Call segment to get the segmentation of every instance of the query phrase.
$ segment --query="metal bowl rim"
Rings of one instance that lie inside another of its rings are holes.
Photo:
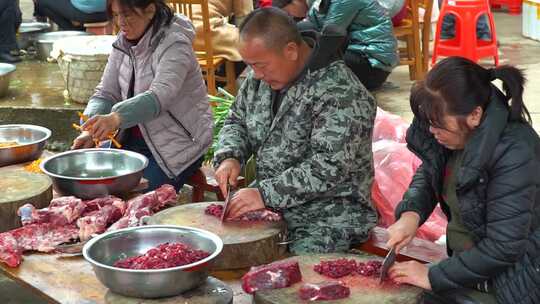
[[[16,145],[18,146],[0,147],[0,151],[3,149],[17,148],[41,143],[47,140],[51,137],[52,133],[52,131],[47,128],[41,126],[26,124],[10,124],[6,125],[0,125],[0,130],[4,128],[12,127],[27,128],[42,131],[46,134],[44,138],[32,142],[21,144]]]
[[[6,68],[6,71],[2,73],[0,73],[0,77],[6,76],[15,71],[16,69],[16,65],[7,63],[0,62],[0,67],[2,67],[2,66]]]
[[[52,177],[65,179],[69,180],[84,181],[89,181],[104,180],[126,176],[142,171],[147,167],[149,162],[147,157],[139,153],[132,151],[120,149],[106,148],[89,148],[87,149],[82,149],[72,150],[56,154],[47,158],[40,163],[40,168],[43,172]],[[109,176],[101,177],[76,177],[66,176],[50,172],[44,167],[48,162],[60,157],[67,155],[88,152],[88,151],[109,152],[116,152],[120,151],[122,154],[126,154],[134,157],[143,161],[143,165],[139,170],[124,174],[120,175]]]
[[[90,36],[93,34],[81,31],[52,31],[54,32],[50,32],[40,33],[37,37],[37,42],[40,43],[53,43],[61,39],[68,38],[66,37],[81,36]]]
[[[197,228],[187,226],[169,225],[144,225],[146,226],[130,227],[108,232],[107,232],[91,239],[84,245],[82,252],[84,259],[93,265],[110,270],[112,270],[127,273],[134,273],[138,274],[172,272],[191,268],[208,262],[217,257],[221,252],[223,248],[223,242],[219,236],[209,231]],[[154,229],[156,228],[163,228],[177,230],[189,230],[199,232],[206,235],[213,241],[216,246],[215,251],[209,256],[203,259],[193,263],[170,268],[156,269],[145,269],[145,270],[121,268],[108,265],[98,262],[88,255],[92,246],[101,240],[105,239],[120,233],[138,230],[150,229]]]

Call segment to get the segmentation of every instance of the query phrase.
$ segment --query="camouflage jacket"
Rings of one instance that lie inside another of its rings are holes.
[[[310,234],[322,227],[333,229],[331,238],[354,238],[364,242],[368,232],[376,223],[376,213],[372,206],[370,197],[373,172],[371,145],[373,124],[376,111],[375,100],[340,59],[316,70],[307,69],[304,74],[283,93],[281,104],[275,115],[272,109],[272,90],[268,84],[254,78],[251,72],[240,89],[219,136],[218,148],[215,154],[215,165],[228,158],[237,158],[243,165],[251,155],[255,155],[257,180],[253,186],[258,188],[267,207],[281,211],[294,238],[295,229],[299,229]],[[330,248],[323,251],[338,251]]]

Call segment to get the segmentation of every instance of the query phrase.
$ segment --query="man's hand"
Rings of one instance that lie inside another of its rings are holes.
[[[239,217],[248,212],[265,208],[265,206],[260,193],[257,188],[245,188],[237,191],[232,197],[229,203],[228,209],[228,213],[227,218],[230,219]]]
[[[88,131],[94,140],[95,139],[101,141],[109,139],[110,135],[117,131],[121,123],[121,119],[119,114],[115,112],[111,112],[110,114],[104,115],[97,115],[90,118],[81,126],[83,131]]]
[[[237,186],[237,180],[240,174],[241,167],[239,161],[233,158],[229,158],[221,162],[221,163],[217,169],[215,174],[215,178],[217,182],[224,197],[227,197],[228,193],[227,192],[227,185],[228,183],[233,186]]]
[[[71,147],[72,150],[77,149],[86,148],[90,148],[94,147],[94,142],[92,138],[92,137],[88,131],[83,131],[79,136],[75,138]]]
[[[395,248],[396,254],[412,240],[416,234],[419,225],[420,217],[416,212],[408,211],[403,213],[398,221],[391,225],[388,229],[389,238],[386,244],[388,248]]]
[[[401,284],[403,283],[412,285],[428,290],[432,289],[428,276],[429,270],[428,266],[420,263],[416,261],[407,261],[409,262],[395,263],[389,270],[389,278],[396,282]]]

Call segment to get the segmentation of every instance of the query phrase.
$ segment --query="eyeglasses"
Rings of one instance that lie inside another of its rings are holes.
[[[129,12],[127,13],[113,13],[112,16],[113,20],[117,23],[123,23],[128,24],[133,23],[136,17],[134,13]]]

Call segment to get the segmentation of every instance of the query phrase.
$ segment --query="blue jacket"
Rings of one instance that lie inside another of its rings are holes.
[[[88,14],[95,13],[101,13],[106,11],[106,0],[71,0],[71,4],[77,9],[83,12]]]
[[[347,31],[349,38],[348,51],[357,52],[361,53],[367,56],[369,61],[373,67],[379,68],[390,72],[398,63],[397,46],[397,41],[393,33],[393,27],[390,18],[383,7],[375,0],[309,0],[310,9],[308,13],[308,17],[309,21],[316,25],[319,30],[329,24],[334,24]],[[328,5],[327,9],[321,8],[321,2],[326,2]]]

